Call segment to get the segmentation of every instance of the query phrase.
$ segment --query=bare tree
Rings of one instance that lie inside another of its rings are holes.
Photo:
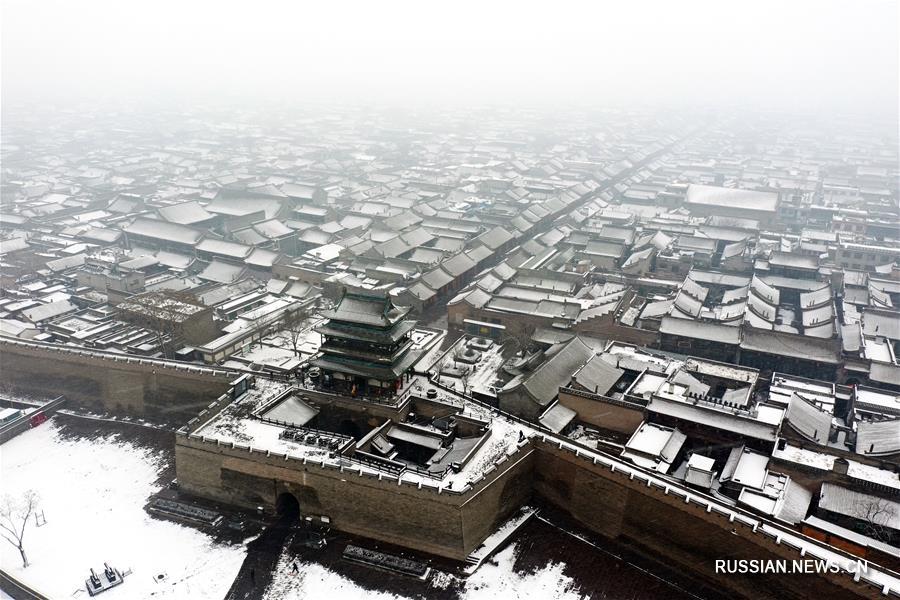
[[[23,568],[29,565],[24,547],[24,536],[26,527],[30,518],[35,512],[40,497],[34,490],[27,490],[18,501],[8,494],[4,495],[3,499],[0,503],[0,535],[19,550],[23,563]]]
[[[888,524],[895,515],[894,509],[889,502],[881,498],[870,496],[861,504],[861,510],[864,523],[865,534],[882,542],[889,542],[891,538],[891,533]]]
[[[472,373],[471,369],[467,367],[464,367],[460,375],[459,379],[462,386],[462,390],[464,395],[468,395],[469,391],[470,380]]]
[[[508,345],[515,349],[516,353],[526,353],[532,344],[532,337],[536,331],[534,325],[527,325],[507,333],[499,342],[504,346]]]
[[[300,358],[300,353],[299,349],[304,335],[308,328],[308,319],[310,315],[310,311],[308,307],[304,307],[291,311],[286,311],[277,323],[276,327],[281,330],[287,339],[296,357]]]
[[[124,321],[148,330],[156,335],[157,344],[165,357],[171,357],[175,344],[181,341],[184,324],[193,314],[206,308],[191,292],[164,290],[153,292],[147,292],[133,296],[118,306],[120,310],[120,318]]]

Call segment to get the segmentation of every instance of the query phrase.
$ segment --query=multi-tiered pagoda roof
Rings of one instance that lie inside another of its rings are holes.
[[[410,336],[416,321],[404,318],[410,313],[410,308],[393,306],[389,296],[372,292],[346,292],[333,310],[324,313],[329,320],[315,330],[323,336],[320,353],[313,362],[326,375],[338,381],[348,382],[345,386],[356,386],[356,389],[385,393],[399,387],[399,381],[417,359]]]

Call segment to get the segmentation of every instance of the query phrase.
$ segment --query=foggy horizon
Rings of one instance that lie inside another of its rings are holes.
[[[596,7],[567,2],[549,7],[504,3],[481,6],[470,2],[442,7],[403,2],[389,5],[349,2],[312,6],[273,2],[261,4],[192,2],[185,6],[170,2],[4,2],[2,12],[2,101],[6,108],[35,103],[64,108],[86,103],[119,105],[205,103],[258,107],[283,104],[405,107],[476,106],[531,107],[539,109],[629,107],[768,110],[823,115],[857,113],[896,120],[898,99],[897,2],[765,2],[742,5],[707,2],[672,3],[650,2]]]

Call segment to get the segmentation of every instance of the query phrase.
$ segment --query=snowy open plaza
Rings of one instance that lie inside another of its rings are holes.
[[[192,598],[219,600],[224,597],[247,552],[241,545],[220,544],[196,529],[150,517],[143,508],[149,497],[159,489],[158,477],[171,458],[161,451],[130,443],[126,434],[100,435],[92,439],[70,437],[54,419],[0,446],[0,466],[4,492],[13,494],[32,488],[40,495],[39,509],[46,518],[46,524],[26,531],[26,550],[31,564],[24,570],[17,550],[5,542],[0,555],[4,569],[50,598],[88,598],[84,583],[91,568],[102,572],[104,562],[126,573],[124,584],[103,594],[105,599],[165,598]]]

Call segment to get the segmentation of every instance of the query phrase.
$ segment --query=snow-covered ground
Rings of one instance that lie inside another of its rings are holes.
[[[290,371],[298,367],[307,356],[297,357],[292,348],[288,346],[284,347],[271,345],[264,343],[255,343],[243,349],[224,362],[222,366],[236,368],[245,368],[254,364]]]
[[[571,577],[565,575],[565,564],[554,561],[531,573],[517,573],[514,567],[518,550],[516,544],[511,544],[482,566],[470,577],[461,581],[455,577],[442,572],[432,572],[430,585],[441,590],[455,584],[461,585],[460,600],[496,600],[537,598],[551,600],[579,600],[589,596],[581,592]],[[264,600],[317,600],[323,598],[339,598],[343,600],[397,600],[416,597],[378,591],[368,590],[347,578],[318,564],[298,560],[300,571],[298,575],[293,574],[291,568],[292,559],[285,552],[280,560],[272,581],[265,593]]]
[[[301,571],[296,575],[292,574],[291,565],[293,561],[288,553],[284,552],[279,560],[271,583],[264,593],[263,600],[318,600],[328,598],[344,600],[388,600],[402,597],[396,594],[367,590],[347,578],[328,569],[319,564],[297,561]]]
[[[466,567],[466,571],[470,573],[475,571],[496,549],[504,545],[520,526],[526,522],[537,511],[529,506],[524,506],[519,511],[509,518],[493,533],[486,538],[479,547],[470,554],[468,558],[478,562]]]
[[[477,392],[489,395],[493,394],[492,388],[498,379],[498,372],[501,368],[505,360],[503,356],[503,347],[497,343],[493,343],[490,348],[482,353],[481,357],[476,364],[470,365],[454,360],[458,352],[465,348],[467,338],[461,338],[447,354],[441,365],[436,365],[437,370],[450,367],[462,367],[470,370],[466,383],[469,393]],[[463,382],[460,378],[447,375],[438,375],[441,384],[463,393]]]
[[[551,562],[531,573],[517,573],[514,568],[517,549],[517,544],[512,544],[496,555],[494,559],[481,566],[466,582],[462,599],[467,600],[495,600],[539,598],[549,600],[579,600],[590,596],[581,592],[573,579],[565,574],[565,564],[558,562]]]
[[[61,435],[58,425],[52,420],[0,446],[0,474],[3,492],[15,495],[32,488],[39,493],[46,524],[38,528],[30,523],[25,535],[25,546],[31,565],[23,570],[17,549],[3,540],[0,556],[3,568],[51,598],[88,598],[84,582],[91,568],[101,572],[104,561],[122,571],[133,570],[123,584],[103,594],[104,600],[151,598],[191,598],[218,600],[224,597],[238,571],[246,553],[244,546],[217,543],[204,533],[175,523],[153,519],[142,509],[150,495],[158,490],[157,479],[167,460],[157,451],[137,446],[117,434],[91,439],[73,439]],[[166,577],[158,584],[154,578],[161,574]]]

